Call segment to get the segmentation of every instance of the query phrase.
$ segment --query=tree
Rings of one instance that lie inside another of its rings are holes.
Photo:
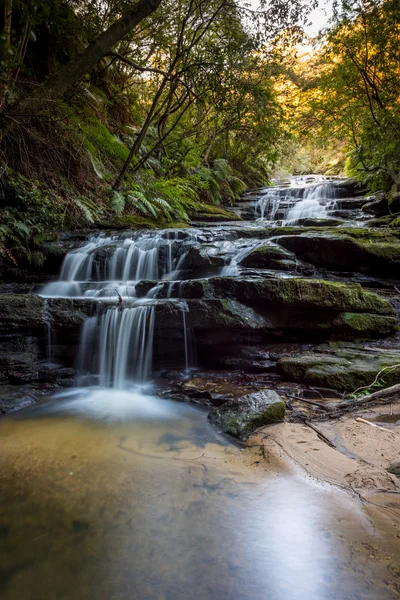
[[[398,58],[400,51],[400,13],[397,0],[370,0],[366,2],[351,0],[337,6],[335,20],[322,39],[320,49],[315,52],[313,73],[307,77],[312,83],[301,95],[302,101],[308,108],[302,115],[303,123],[326,140],[345,141],[348,155],[346,172],[357,177],[371,188],[390,188],[397,189],[400,185],[400,100],[398,90],[398,83],[400,79],[400,66]]]
[[[102,58],[121,40],[143,20],[155,11],[161,5],[161,0],[139,0],[131,6],[93,41],[78,56],[63,67],[54,75],[45,81],[40,87],[35,89],[34,95],[28,97],[24,96],[16,102],[4,108],[2,116],[3,124],[6,123],[5,130],[3,128],[3,134],[8,131],[11,125],[13,116],[23,114],[28,111],[32,113],[41,108],[44,101],[53,101],[66,95],[79,81],[82,77],[93,69],[98,62]],[[8,14],[12,8],[8,0],[7,10]],[[7,23],[12,19],[9,15]]]

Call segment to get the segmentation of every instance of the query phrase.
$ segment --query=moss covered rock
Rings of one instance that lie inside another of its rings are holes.
[[[225,277],[216,277],[203,282],[209,296],[234,298],[241,301],[255,301],[265,306],[271,304],[295,307],[328,309],[332,311],[357,313],[362,312],[394,315],[395,311],[389,302],[370,292],[366,292],[359,284],[347,284],[314,279],[292,278],[268,279],[264,278],[254,279],[236,279]]]
[[[272,390],[264,390],[243,397],[231,400],[222,406],[211,411],[209,415],[210,421],[224,432],[238,438],[245,439],[256,429],[259,427],[284,420],[286,407],[284,402],[276,392]]]
[[[292,253],[277,245],[270,244],[270,245],[259,246],[252,250],[241,260],[240,264],[245,267],[260,268],[273,268],[277,261],[290,260],[295,265],[295,255]]]
[[[281,236],[276,241],[283,247],[292,252],[299,258],[316,266],[336,271],[353,271],[382,276],[399,277],[400,269],[400,243],[396,240],[377,239],[376,237],[354,238],[341,234],[311,233],[302,233],[304,234]]]
[[[384,368],[399,365],[398,367],[386,371],[383,375],[384,384],[388,386],[400,382],[400,376],[400,353],[390,353],[386,355],[374,354],[348,349],[344,349],[331,354],[314,353],[282,358],[277,362],[277,372],[286,380],[351,392],[362,386],[368,386],[372,384],[377,374]]]

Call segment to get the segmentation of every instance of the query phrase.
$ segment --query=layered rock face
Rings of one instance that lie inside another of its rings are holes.
[[[346,284],[303,278],[280,279],[214,277],[202,280],[188,281],[181,291],[180,299],[184,298],[187,305],[186,326],[195,334],[199,356],[204,365],[215,366],[221,353],[231,344],[235,356],[235,345],[247,344],[249,335],[253,335],[253,341],[262,344],[278,340],[293,341],[316,341],[326,339],[349,339],[382,337],[395,333],[398,327],[394,309],[389,302],[355,284]],[[2,333],[0,375],[4,382],[26,382],[63,379],[65,374],[57,368],[53,373],[45,363],[48,358],[46,344],[50,330],[52,338],[52,359],[66,367],[74,368],[79,351],[80,331],[85,320],[96,311],[100,314],[115,308],[115,304],[107,300],[94,304],[92,300],[51,298],[46,299],[30,294],[9,294],[1,296],[0,328]],[[174,294],[173,285],[168,300],[154,300],[155,312],[155,362],[161,364],[166,345],[171,354],[178,356],[182,351],[182,309]],[[158,294],[161,298],[171,286],[165,282],[159,289]],[[126,299],[124,309],[129,310],[130,304]]]

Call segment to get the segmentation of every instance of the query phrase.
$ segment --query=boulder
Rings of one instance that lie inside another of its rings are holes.
[[[364,212],[380,217],[386,215],[395,213],[400,211],[400,192],[390,193],[386,193],[380,192],[373,196],[366,197],[366,202],[362,208]]]
[[[263,390],[258,392],[252,393],[240,398],[233,399],[224,404],[220,407],[213,409],[209,415],[209,420],[224,432],[240,439],[245,439],[259,427],[284,420],[286,407],[284,402],[278,394],[272,390]]]
[[[219,248],[210,245],[204,245],[200,247],[191,247],[182,260],[180,267],[182,269],[192,269],[197,271],[206,269],[223,267],[225,264],[224,258],[218,255]]]
[[[321,353],[308,353],[295,356],[281,358],[277,363],[276,367],[279,374],[287,380],[320,387],[324,387],[351,392],[362,386],[368,386],[372,384],[376,376],[383,368],[398,365],[398,368],[387,370],[384,375],[385,386],[389,386],[399,382],[400,378],[400,353],[393,352],[386,354],[382,354],[353,349],[343,349],[329,354]]]

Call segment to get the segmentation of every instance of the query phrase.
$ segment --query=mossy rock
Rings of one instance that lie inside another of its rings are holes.
[[[198,205],[195,209],[189,211],[189,215],[192,220],[199,221],[207,222],[230,221],[240,221],[242,220],[240,216],[233,212],[225,209],[219,206],[214,206],[203,203]]]
[[[209,420],[224,432],[237,438],[245,439],[259,427],[282,421],[284,420],[286,407],[284,402],[276,392],[272,390],[264,390],[243,397],[234,399],[229,401],[222,406],[211,411],[209,415]]]
[[[277,261],[290,260],[293,262],[295,255],[279,246],[270,244],[272,245],[265,245],[259,246],[250,251],[240,262],[240,266],[255,268],[274,268]]]
[[[382,374],[385,386],[393,385],[400,381],[400,353],[384,355],[370,355],[366,353],[348,350],[329,355],[314,353],[282,358],[277,363],[277,372],[287,380],[305,384],[351,392],[362,386],[368,386],[372,384],[376,376],[383,368],[399,365],[399,367]]]
[[[382,276],[399,277],[400,269],[400,244],[398,240],[379,240],[375,238],[355,239],[338,234],[314,233],[304,233],[300,235],[279,237],[276,241],[286,249],[292,252],[299,258],[316,266],[335,271],[353,271]]]
[[[149,218],[133,215],[127,215],[123,216],[117,216],[113,219],[109,221],[102,221],[100,225],[104,228],[109,229],[125,229],[129,230],[146,229],[154,229],[159,228],[161,224]]]
[[[267,306],[270,304],[312,308],[328,309],[332,311],[355,313],[361,312],[394,315],[395,311],[389,302],[370,292],[366,292],[359,284],[349,284],[313,279],[296,278],[276,279],[261,278],[257,279],[236,279],[225,277],[214,277],[205,282],[209,295],[215,297],[228,297],[240,300],[257,301],[259,305]]]

